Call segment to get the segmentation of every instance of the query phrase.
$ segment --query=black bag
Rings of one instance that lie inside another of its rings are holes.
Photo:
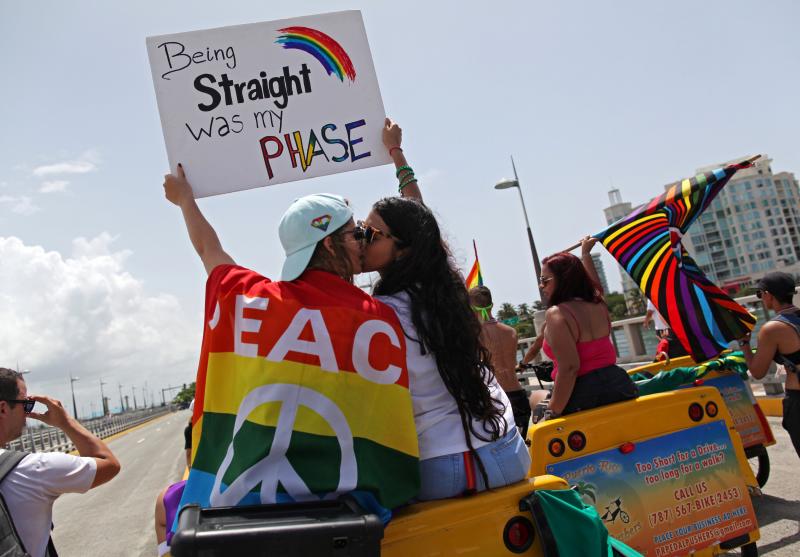
[[[0,495],[0,554],[4,557],[30,557],[30,554],[26,551],[17,531],[12,519],[4,498]],[[0,484],[10,472],[14,470],[21,460],[29,453],[8,450],[4,450],[0,455]]]
[[[543,362],[536,364],[532,366],[538,380],[548,382],[553,382],[552,373],[554,366],[553,361],[543,361]]]
[[[234,555],[245,555],[249,557],[302,556],[312,555],[316,557],[379,557],[384,528],[380,518],[362,509],[355,500],[345,495],[334,501],[328,501],[233,507],[203,508],[189,503],[179,513],[177,530],[171,540],[170,551],[174,557],[210,557]]]
[[[30,557],[21,540],[12,519],[4,498],[0,495],[0,557]],[[14,470],[21,460],[30,453],[10,450],[5,450],[0,455],[0,485],[10,472]],[[58,557],[51,537],[46,550],[45,557]]]

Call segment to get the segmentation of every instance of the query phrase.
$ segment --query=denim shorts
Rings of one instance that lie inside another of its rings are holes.
[[[490,488],[497,488],[517,482],[525,478],[530,467],[531,460],[528,448],[515,426],[505,436],[476,450],[486,470]],[[418,500],[442,499],[461,495],[467,490],[467,480],[462,453],[457,453],[433,458],[420,461],[421,485]],[[477,463],[474,464],[477,491],[484,491],[486,487]]]

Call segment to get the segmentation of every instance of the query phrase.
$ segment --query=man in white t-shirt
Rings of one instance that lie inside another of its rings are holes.
[[[52,506],[56,499],[64,493],[82,493],[111,479],[120,471],[120,464],[106,444],[87,430],[67,413],[59,401],[45,396],[28,396],[25,382],[21,374],[13,370],[0,367],[0,447],[21,436],[27,418],[32,418],[62,430],[74,444],[80,456],[75,456],[56,452],[27,454],[0,484],[0,492],[25,550],[33,557],[47,556],[52,520]],[[43,414],[33,412],[33,401],[43,404],[47,410]]]
[[[668,332],[669,326],[651,301],[649,299],[647,303],[647,308],[643,324],[644,328],[649,328],[651,323],[653,326],[658,337],[661,338]]]

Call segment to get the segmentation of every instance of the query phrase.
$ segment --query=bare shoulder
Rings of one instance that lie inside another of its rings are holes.
[[[497,323],[498,329],[504,337],[511,338],[517,338],[517,333],[514,328],[503,323]]]
[[[546,322],[550,323],[551,322],[555,322],[563,320],[564,314],[562,310],[557,306],[552,306],[546,310],[545,316]]]
[[[759,332],[759,336],[761,339],[761,335],[768,334],[772,334],[779,333],[785,329],[786,325],[779,322],[770,320],[763,324]]]

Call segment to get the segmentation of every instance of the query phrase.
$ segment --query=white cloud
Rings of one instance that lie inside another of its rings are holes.
[[[172,295],[146,292],[142,281],[130,274],[124,267],[130,251],[113,249],[114,238],[106,232],[93,239],[78,238],[73,241],[73,253],[68,257],[36,245],[27,245],[15,237],[0,237],[0,335],[0,366],[20,365],[33,371],[25,377],[32,389],[59,397],[66,403],[69,398],[69,372],[81,378],[75,386],[80,412],[82,401],[99,400],[99,379],[107,381],[106,393],[112,399],[112,406],[118,406],[118,383],[124,385],[124,393],[129,395],[132,384],[140,389],[146,380],[160,401],[159,388],[192,380],[196,371],[201,329],[199,321],[186,316],[177,299]]]
[[[40,193],[46,193],[61,192],[65,191],[68,185],[69,185],[69,181],[65,180],[54,180],[43,182],[39,190]]]
[[[96,170],[100,160],[99,154],[96,150],[90,149],[81,154],[77,159],[73,160],[63,161],[34,168],[32,172],[34,176],[39,177],[69,174],[84,174]]]
[[[70,174],[81,174],[90,172],[96,169],[96,165],[87,161],[73,161],[69,162],[64,162],[41,166],[37,167],[33,170],[33,174],[38,177],[51,175]]]
[[[9,207],[12,212],[18,214],[26,216],[32,215],[40,210],[40,207],[36,206],[30,197],[24,195],[18,196],[4,195],[0,195],[0,205],[5,205]]]

